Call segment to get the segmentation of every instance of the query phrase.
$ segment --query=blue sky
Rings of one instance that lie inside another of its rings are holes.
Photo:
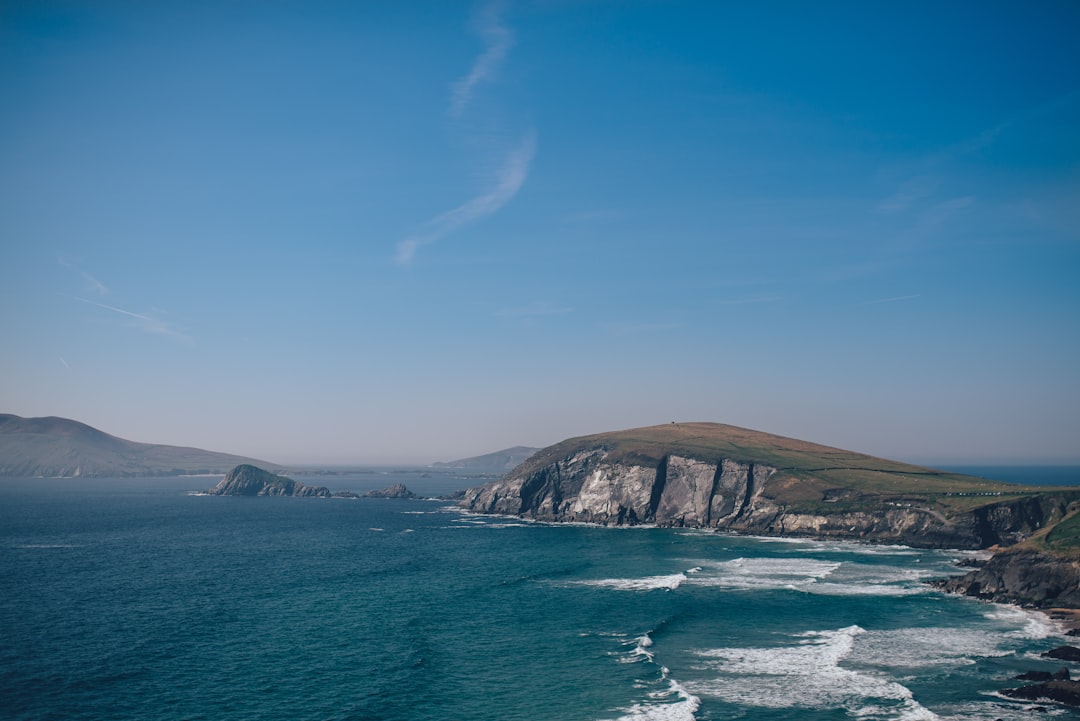
[[[24,2],[0,6],[0,412],[71,417],[133,440],[198,446],[290,463],[429,462],[671,420],[719,421],[915,462],[1080,462],[1080,42],[1080,5],[1070,2],[839,3],[665,2]]]

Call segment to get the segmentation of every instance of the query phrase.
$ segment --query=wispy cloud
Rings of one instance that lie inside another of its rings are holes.
[[[937,189],[940,184],[940,179],[930,175],[919,175],[908,180],[901,185],[894,194],[878,203],[877,212],[889,214],[901,212],[910,208],[913,204],[922,199],[931,196]]]
[[[503,2],[490,2],[477,13],[475,20],[476,29],[483,38],[486,45],[485,50],[477,57],[468,73],[453,84],[449,112],[454,118],[462,115],[472,99],[474,90],[477,85],[494,77],[514,42],[513,32],[502,23],[501,17]]]
[[[665,323],[608,323],[600,324],[602,328],[611,335],[620,336],[659,333],[674,330],[683,326],[684,324],[680,322],[667,322]]]
[[[100,281],[64,256],[61,255],[56,258],[61,265],[79,274],[83,280],[87,291],[100,295],[105,295],[109,293],[109,289]]]
[[[160,318],[149,315],[137,313],[113,306],[78,297],[76,300],[122,315],[133,320],[135,326],[146,332],[170,337],[178,341],[188,344],[193,343],[193,338],[177,330]]]
[[[419,247],[435,242],[450,233],[464,226],[475,222],[494,213],[507,204],[518,192],[525,182],[536,148],[536,135],[530,132],[519,145],[510,152],[495,175],[493,186],[486,192],[477,196],[457,207],[428,220],[418,232],[398,242],[396,258],[398,263],[404,265],[411,263]]]
[[[909,294],[911,295],[897,296],[877,299],[861,303],[858,305],[865,306],[901,302],[913,300],[921,297],[921,294]]]
[[[505,318],[517,318],[560,315],[566,314],[572,312],[572,308],[555,304],[549,302],[539,301],[520,307],[502,309],[494,315]]]
[[[770,303],[779,301],[782,296],[775,294],[756,294],[735,298],[723,299],[715,301],[717,305],[744,305]]]

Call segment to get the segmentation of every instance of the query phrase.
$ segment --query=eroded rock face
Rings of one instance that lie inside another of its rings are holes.
[[[610,525],[656,524],[660,526],[710,528],[752,534],[852,539],[940,548],[984,548],[1008,539],[1022,538],[1062,510],[1067,499],[1051,498],[1000,502],[949,519],[926,507],[861,498],[862,508],[826,505],[830,495],[843,496],[843,489],[828,491],[816,511],[799,510],[784,500],[785,491],[770,492],[770,482],[781,478],[788,487],[797,482],[769,465],[725,459],[713,463],[671,454],[655,465],[612,459],[603,447],[575,451],[564,458],[539,466],[524,466],[500,480],[464,492],[460,505],[474,512],[518,516],[552,522],[586,522]]]
[[[756,491],[775,470],[767,466],[739,463],[726,459],[714,464],[677,456],[668,456],[657,467],[609,461],[606,451],[598,449],[580,452],[526,474],[510,474],[503,479],[466,492],[461,504],[476,512],[520,515],[546,521],[590,522],[611,525],[653,523],[664,526],[725,527],[747,510],[747,504],[756,499]]]

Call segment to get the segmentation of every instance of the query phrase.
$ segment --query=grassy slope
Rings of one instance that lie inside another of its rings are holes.
[[[60,418],[24,418],[0,413],[0,475],[23,476],[72,474],[77,467],[83,476],[114,476],[169,475],[187,472],[224,472],[241,463],[251,463],[272,467],[277,465],[239,456],[185,447],[139,443],[118,438],[76,421]]]
[[[879,507],[883,504],[917,504],[934,508],[946,516],[996,501],[1064,489],[1024,487],[884,459],[821,445],[727,425],[710,423],[679,423],[618,431],[569,439],[539,452],[522,465],[516,473],[528,472],[582,450],[603,447],[613,460],[640,465],[657,465],[666,455],[679,455],[713,463],[723,458],[773,466],[779,470],[768,483],[767,494],[794,508],[805,511]]]
[[[1015,547],[1019,549],[1032,549],[1059,556],[1080,560],[1080,504],[1073,504],[1072,510],[1062,519],[1057,523],[1039,531]]]

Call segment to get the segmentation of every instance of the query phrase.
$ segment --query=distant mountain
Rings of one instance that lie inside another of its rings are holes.
[[[462,459],[454,461],[434,463],[432,467],[464,470],[476,472],[503,473],[511,470],[525,461],[539,449],[531,447],[518,446],[479,456]]]
[[[278,467],[265,461],[193,448],[133,442],[116,437],[77,421],[56,417],[24,418],[9,414],[0,414],[0,476],[18,477],[106,477],[167,476],[194,474],[224,473],[237,465],[244,464]]]

